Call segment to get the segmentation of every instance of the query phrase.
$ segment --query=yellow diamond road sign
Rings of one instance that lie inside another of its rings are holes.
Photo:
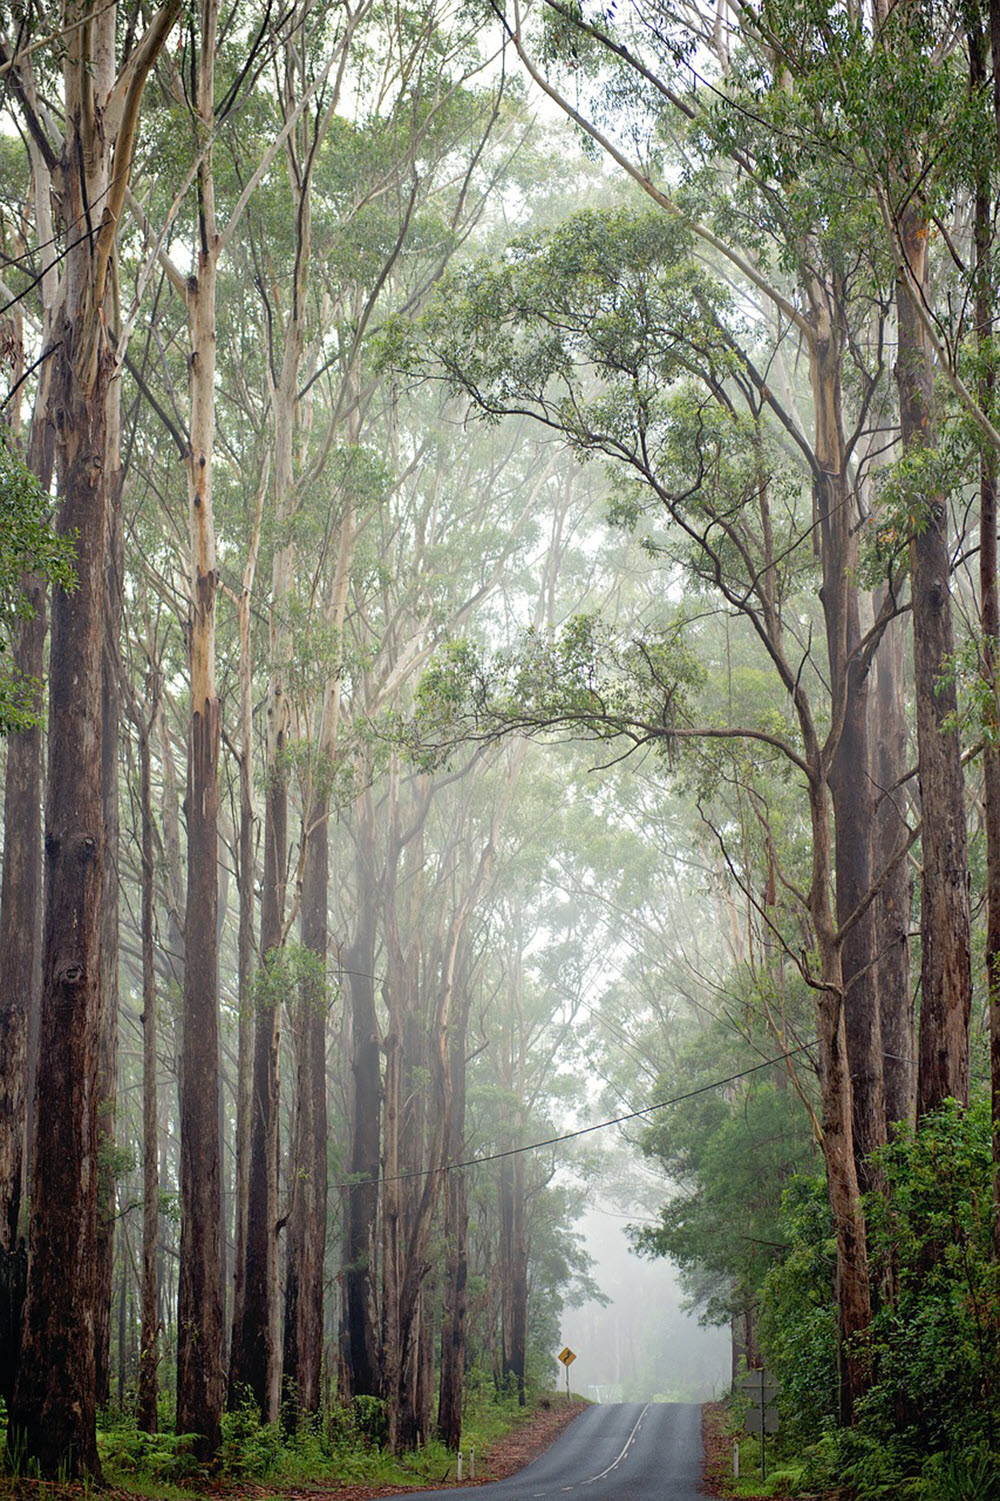
[[[571,1363],[577,1358],[575,1353],[569,1347],[565,1347],[559,1354],[558,1359],[568,1368]]]

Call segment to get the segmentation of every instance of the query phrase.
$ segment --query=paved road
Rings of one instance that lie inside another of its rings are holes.
[[[699,1406],[672,1404],[605,1404],[589,1407],[540,1458],[510,1478],[484,1487],[464,1487],[460,1489],[487,1501],[585,1501],[705,1501],[699,1486],[703,1462]],[[456,1489],[421,1493],[421,1501],[454,1501]]]

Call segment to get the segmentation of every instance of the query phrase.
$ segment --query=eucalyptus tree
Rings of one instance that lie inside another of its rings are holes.
[[[47,630],[44,555],[52,532],[43,523],[54,470],[54,431],[47,419],[54,361],[42,361],[27,440],[28,476],[22,472],[16,448],[23,401],[26,352],[23,339],[32,334],[50,348],[58,285],[58,251],[53,230],[51,174],[38,142],[29,134],[27,162],[19,150],[3,174],[16,199],[27,192],[27,200],[11,204],[19,247],[31,242],[26,223],[31,212],[36,220],[38,315],[23,309],[6,282],[3,297],[14,305],[5,353],[13,385],[3,411],[8,440],[3,444],[4,492],[10,503],[4,567],[4,666],[0,696],[7,747],[4,784],[4,849],[0,919],[3,988],[0,1003],[0,1087],[4,1125],[0,1172],[0,1215],[7,1314],[1,1338],[4,1400],[10,1405],[16,1371],[25,1266],[22,1211],[27,1204],[26,1175],[30,1163],[33,1057],[30,1042],[39,1002],[42,877],[42,724],[44,656]],[[24,85],[30,89],[33,75],[28,69]]]
[[[158,259],[186,311],[188,327],[189,416],[184,451],[189,495],[191,721],[189,738],[188,885],[185,919],[185,1053],[182,1071],[182,1241],[179,1334],[178,1422],[184,1431],[198,1432],[207,1454],[218,1446],[222,1393],[222,1290],[220,1228],[221,1198],[218,1125],[219,1105],[217,1061],[218,1011],[218,762],[221,727],[216,684],[215,624],[217,580],[215,524],[211,489],[216,427],[216,310],[219,261],[241,224],[252,195],[349,45],[355,17],[345,13],[331,29],[320,20],[316,42],[321,60],[312,79],[289,104],[285,117],[264,139],[248,178],[227,202],[224,224],[216,218],[215,137],[244,91],[255,87],[276,39],[262,27],[242,67],[236,67],[217,112],[217,7],[207,2],[200,15],[200,31],[190,42],[198,85],[191,111],[193,159],[190,175],[197,185],[197,212],[188,219],[197,271],[187,276],[161,248]],[[261,1352],[252,1384],[264,1411],[274,1414],[277,1396],[277,1310],[272,1291],[277,1229],[275,1194],[265,1195],[262,1222],[248,1227],[247,1237],[264,1289],[264,1308],[255,1305],[252,1320],[253,1347]],[[308,7],[301,17],[284,18],[286,27],[311,18]],[[182,205],[176,199],[170,213],[177,216]]]
[[[139,764],[140,886],[140,935],[142,1058],[142,1150],[141,1325],[137,1380],[136,1422],[139,1428],[152,1434],[158,1427],[158,1374],[159,1352],[158,1277],[160,1176],[159,1172],[158,1051],[158,984],[155,954],[155,865],[152,742],[162,691],[157,645],[147,633],[149,667],[142,702],[125,675],[123,698],[135,731]]]
[[[39,818],[41,770],[42,651],[45,633],[45,576],[59,577],[67,589],[73,581],[69,549],[58,546],[47,522],[48,499],[35,476],[19,462],[5,435],[0,440],[0,460],[7,525],[0,568],[4,650],[0,678],[0,720],[7,743],[5,778],[3,875],[0,896],[0,1187],[0,1301],[5,1312],[0,1316],[0,1394],[8,1405],[12,1397],[20,1331],[17,1326],[26,1268],[23,1214],[27,1204],[29,1033],[36,986],[41,890],[41,831]]]
[[[355,747],[356,817],[351,824],[355,869],[349,909],[340,918],[350,937],[341,950],[351,996],[353,1068],[351,1175],[345,1199],[345,1351],[354,1391],[367,1379],[389,1404],[393,1443],[427,1430],[430,1395],[427,1379],[430,1324],[419,1317],[427,1239],[436,1206],[451,1111],[438,1107],[403,1131],[407,1079],[431,1067],[434,1090],[446,1101],[461,1092],[448,1061],[447,1038],[462,1016],[452,978],[489,862],[490,837],[452,906],[431,906],[435,862],[460,864],[454,839],[449,853],[426,841],[435,787],[392,758],[376,781],[378,744],[366,727],[401,711],[401,697],[441,631],[488,607],[502,577],[532,538],[532,512],[551,472],[545,455],[530,455],[512,432],[491,448],[474,435],[423,443],[423,463],[410,465],[404,483],[393,487],[394,502],[370,515],[347,613],[350,688],[343,705],[345,755]],[[374,979],[380,950],[386,967],[384,1020],[379,1017]],[[408,1154],[401,1171],[428,1175],[401,1185],[390,1165]],[[380,1152],[386,1164],[381,1205],[375,1188]],[[447,924],[436,949],[420,935],[438,930]],[[379,1049],[386,1053],[385,1078],[380,1078]],[[519,494],[527,470],[528,494]]]
[[[993,474],[1000,438],[994,415],[994,379],[986,342],[992,321],[990,176],[995,130],[986,83],[991,13],[973,6],[955,32],[946,13],[913,6],[821,7],[806,23],[781,3],[724,17],[652,4],[618,15],[555,3],[542,10],[551,35],[546,55],[603,60],[622,71],[616,91],[684,133],[690,182],[704,183],[698,139],[706,137],[745,183],[789,223],[808,221],[827,237],[839,221],[851,259],[857,228],[880,245],[882,301],[894,304],[899,353],[895,366],[900,460],[882,498],[883,533],[906,558],[912,603],[922,826],[920,1112],[932,1111],[949,1093],[967,1099],[970,972],[968,880],[961,752],[953,677],[952,564],[948,535],[948,502],[978,459],[967,448],[957,464],[947,461],[942,392],[972,432],[982,457],[980,591],[984,615],[982,661],[985,699],[991,698],[996,608],[991,568],[996,528]],[[603,130],[570,104],[537,58],[524,15],[516,4],[503,15],[513,42],[533,77],[664,207],[685,217],[737,267],[733,252],[749,252],[751,275],[768,274],[757,221],[743,224],[728,210],[710,217],[685,194],[670,191],[650,161],[629,160],[614,130]],[[906,994],[902,913],[907,904],[900,863],[891,852],[883,908],[895,970],[880,964],[880,1010],[889,989]],[[992,750],[986,751],[986,795],[992,887],[995,893],[996,777]],[[905,1012],[886,1013],[892,1054],[904,1054]],[[949,253],[934,267],[933,232],[940,231]],[[673,62],[689,58],[689,88],[678,83]],[[696,50],[715,60],[703,89]],[[892,821],[890,796],[879,798],[882,833]],[[896,787],[903,771],[899,761],[880,785]],[[893,1095],[900,1100],[898,1070],[893,1069]],[[896,820],[892,848],[899,850],[901,830]],[[878,674],[889,687],[885,653]]]
[[[482,212],[486,189],[496,166],[486,149],[500,109],[493,91],[476,86],[484,61],[455,17],[432,6],[388,33],[384,13],[359,9],[344,34],[334,81],[286,136],[293,231],[289,245],[271,236],[269,253],[287,257],[291,297],[261,279],[262,240],[251,218],[248,254],[264,304],[274,438],[275,536],[272,569],[272,641],[260,951],[263,963],[285,943],[296,915],[301,917],[303,942],[322,970],[327,952],[326,875],[331,772],[339,759],[344,618],[355,549],[371,500],[366,491],[365,413],[382,399],[362,354],[384,303],[414,307]],[[323,1220],[320,1203],[305,1215],[306,1185],[325,1181],[324,1109],[315,1061],[323,1052],[323,1010],[316,995],[304,997],[295,1021],[297,1082],[313,1099],[296,1092],[296,1135],[285,1339],[285,1379],[294,1405],[311,1412],[319,1401]],[[244,1301],[231,1367],[231,1385],[248,1384],[267,1415],[275,1410],[277,1357],[277,1071],[280,1007],[270,1003],[258,1008],[255,1056],[253,1173]],[[278,86],[286,115],[300,108],[306,82],[296,76],[304,55],[296,40]],[[289,869],[289,797],[292,767],[297,766],[302,831],[294,871]],[[376,100],[364,124],[345,118],[341,87]],[[318,542],[294,589],[292,557],[307,535]],[[315,251],[311,223],[319,213],[326,231]],[[304,662],[318,649],[316,671],[293,669],[294,656]],[[309,1261],[308,1287],[297,1269],[301,1256]],[[285,888],[295,893],[286,913]]]
[[[61,70],[63,135],[53,135],[54,118],[36,101],[31,48],[5,39],[4,50],[18,113],[53,178],[59,178],[60,232],[64,238],[58,338],[43,354],[56,362],[50,410],[58,410],[55,463],[59,488],[58,532],[76,538],[76,587],[53,596],[50,681],[46,902],[29,1271],[21,1356],[9,1428],[48,1474],[66,1464],[73,1473],[99,1472],[94,1425],[98,1166],[98,1041],[101,1007],[101,907],[104,881],[101,694],[108,514],[114,511],[120,474],[118,309],[113,264],[146,81],[180,11],[169,3],[155,13],[140,37],[131,29],[125,62],[118,68],[119,19],[116,10],[83,5],[69,14]]]
[[[690,234],[671,216],[621,211],[579,215],[552,236],[527,240],[493,270],[481,265],[449,290],[449,313],[426,321],[434,355],[451,382],[485,412],[529,411],[585,454],[604,454],[617,468],[623,515],[662,505],[674,527],[649,539],[745,625],[787,694],[780,727],[753,710],[743,724],[712,724],[694,709],[700,670],[691,650],[698,636],[680,611],[676,620],[615,651],[606,630],[584,617],[551,642],[529,636],[525,656],[502,660],[495,683],[458,650],[443,680],[466,678],[486,724],[581,726],[600,736],[623,734],[634,743],[746,740],[788,764],[803,786],[810,825],[810,866],[801,884],[781,876],[808,918],[817,958],[803,966],[815,994],[822,1064],[824,1149],[840,1243],[846,1410],[863,1387],[866,1367],[851,1338],[868,1326],[870,1294],[854,1140],[854,1114],[845,1025],[848,941],[870,905],[871,891],[863,886],[851,907],[837,906],[831,786],[854,677],[864,679],[883,629],[897,608],[892,591],[873,627],[848,650],[842,613],[830,616],[829,590],[851,591],[849,553],[824,563],[823,600],[830,646],[821,664],[800,637],[794,602],[812,572],[813,510],[800,505],[802,483],[767,417],[780,404],[761,375],[751,327],[744,335],[723,287],[690,256]],[[776,414],[782,441],[791,440],[809,479],[817,456],[783,408]],[[847,859],[851,841],[837,838],[837,857]],[[880,1100],[877,1070],[869,1109]],[[493,327],[495,340],[484,346],[482,328]]]

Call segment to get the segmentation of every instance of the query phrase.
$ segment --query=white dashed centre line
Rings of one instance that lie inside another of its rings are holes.
[[[614,1471],[626,1456],[632,1444],[636,1434],[651,1404],[647,1403],[640,1413],[620,1453],[612,1463],[599,1473],[580,1482],[575,1486],[560,1487],[561,1494],[569,1493],[583,1485],[594,1483],[602,1479]],[[532,1501],[542,1501],[549,1492],[533,1493]]]

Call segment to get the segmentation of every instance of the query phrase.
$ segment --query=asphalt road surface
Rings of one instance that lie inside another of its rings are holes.
[[[694,1405],[652,1404],[593,1405],[577,1418],[541,1457],[510,1478],[486,1486],[460,1488],[486,1501],[561,1501],[568,1497],[581,1501],[705,1501],[699,1485],[703,1464],[700,1407]],[[421,1493],[422,1501],[455,1501],[456,1489]]]

